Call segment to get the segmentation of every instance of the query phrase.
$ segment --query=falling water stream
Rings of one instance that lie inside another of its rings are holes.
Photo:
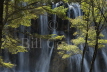
[[[49,72],[49,66],[52,53],[54,46],[54,42],[52,42],[53,44],[51,48],[49,47],[48,47],[47,43],[49,42],[42,40],[42,45],[41,43],[42,47],[42,50],[40,58],[36,65],[36,69],[35,67],[36,72]],[[48,20],[47,12],[45,15],[41,15],[40,18],[40,24],[41,28],[40,26],[41,31],[41,35],[44,35],[49,34],[48,29],[49,25],[52,25],[47,23],[50,22]],[[55,27],[56,21],[55,23],[56,19],[56,15],[51,16],[53,17],[51,22],[49,23],[53,23],[54,24],[52,28],[51,26],[52,30],[51,28],[52,31],[52,34],[57,34],[56,31]],[[56,6],[56,4],[54,4],[53,3],[52,8],[55,8]],[[50,49],[50,50],[49,51],[49,49]]]
[[[36,64],[35,72],[48,72],[49,64],[49,55],[48,57],[49,53],[49,49],[47,45],[47,41],[46,40],[42,40],[41,43],[41,54],[39,59],[37,63]],[[40,15],[39,19],[40,25],[40,29],[41,29],[40,33],[41,35],[45,35],[49,34],[48,29],[48,20],[47,13],[43,14],[45,15]]]
[[[81,66],[80,64],[81,64],[82,57],[81,54],[76,55],[72,56],[69,59],[70,60],[69,67],[71,69],[69,71],[71,71],[71,72],[73,71],[73,72],[80,72]],[[75,18],[79,16],[82,16],[82,13],[80,8],[80,5],[78,3],[72,3],[68,5],[69,11],[68,11],[68,17],[70,17],[70,18]],[[86,68],[87,67],[87,63],[86,60],[84,60],[85,67],[86,69],[85,69],[86,71],[85,72],[87,71],[87,68]],[[73,11],[73,17],[71,17],[71,14],[72,12],[71,11]],[[68,24],[68,28],[70,28],[69,26],[71,25]],[[68,41],[70,40],[68,39]],[[83,46],[80,46],[83,47]],[[68,30],[70,30],[68,29]],[[68,37],[69,38],[69,36]],[[69,32],[69,31],[68,31]],[[69,35],[69,34],[68,34]],[[68,43],[69,43],[69,42]]]

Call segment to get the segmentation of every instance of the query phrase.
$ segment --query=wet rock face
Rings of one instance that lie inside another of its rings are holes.
[[[31,33],[38,33],[39,31],[39,27],[38,20],[36,20],[32,19],[31,22],[32,26],[31,24]]]
[[[50,68],[50,72],[66,72],[67,64],[67,60],[66,59],[64,60],[56,53],[53,57],[52,61],[51,59]]]

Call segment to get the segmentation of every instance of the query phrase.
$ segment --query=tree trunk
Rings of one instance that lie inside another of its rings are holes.
[[[92,72],[93,66],[94,68],[94,63],[97,56],[98,49],[98,45],[99,33],[100,35],[99,30],[99,26],[96,25],[98,24],[95,24],[96,28],[96,41],[95,48],[93,56],[91,63],[91,65],[90,72]]]
[[[91,64],[90,72],[92,72],[93,66],[94,68],[94,63],[97,56],[98,46],[98,38],[96,41],[97,43],[96,43],[94,52]]]
[[[82,61],[81,61],[81,72],[83,72],[84,56],[85,56],[85,53],[87,48],[88,33],[86,34],[86,38],[85,38],[85,46],[84,45],[83,54],[82,54]],[[88,32],[88,31],[87,31]]]
[[[84,60],[85,55],[88,44],[87,42],[88,40],[88,33],[89,29],[88,20],[87,23],[87,30],[85,31],[87,31],[85,39],[85,45],[83,51],[81,64],[81,72],[83,72],[83,68]],[[89,8],[89,10],[90,10],[90,9]],[[88,15],[89,17],[89,14]]]
[[[0,3],[0,52],[1,54],[1,50],[2,40],[1,42],[2,36],[2,30],[4,25],[3,22],[3,6],[4,0],[1,0]]]

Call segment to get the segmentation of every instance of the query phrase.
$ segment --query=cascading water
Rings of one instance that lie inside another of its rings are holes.
[[[49,72],[49,66],[51,57],[53,50],[54,46],[54,42],[52,42],[52,46],[50,50],[49,51],[50,45],[48,48],[48,45],[49,41],[42,40],[41,46],[42,44],[41,48],[42,46],[41,50],[42,49],[40,58],[36,65],[35,71],[38,72]],[[48,29],[48,19],[47,12],[45,15],[41,15],[40,18],[40,24],[41,28],[40,26],[41,31],[41,35],[44,35],[49,34]],[[49,25],[51,25],[52,22],[54,24],[52,28],[51,26],[52,30],[51,28],[52,31],[52,34],[57,34],[56,31],[55,27],[56,25],[55,26],[56,22],[56,15],[51,16],[53,17],[53,18]],[[54,4],[53,3],[52,8],[55,8],[56,6],[56,4]]]
[[[17,68],[17,72],[29,72],[29,52],[23,53],[23,52],[18,53],[18,59],[20,59],[18,60],[18,65],[17,66],[18,68]],[[24,32],[29,32],[30,33],[30,27],[24,27],[24,26],[20,26],[20,29],[19,30],[20,30],[20,32],[23,32],[23,33],[19,33],[19,38],[22,42],[26,42],[24,40],[29,39],[29,36],[27,36],[23,34]],[[27,48],[29,50],[28,47]],[[24,44],[22,43],[22,44]],[[23,40],[23,41],[22,40]]]
[[[50,65],[48,63],[49,59],[48,61],[49,48],[47,46],[47,41],[46,40],[42,40],[41,43],[41,54],[39,60],[36,65],[35,72],[48,72],[48,67],[49,69],[48,65]],[[48,20],[47,13],[44,15],[40,15],[39,20],[40,24],[39,22],[40,26],[40,30],[41,28],[40,34],[43,35],[49,34],[48,29]]]
[[[19,53],[18,55],[19,59],[18,57],[19,61],[18,66],[18,70],[19,72],[23,72],[24,67],[23,69],[24,65],[24,53]],[[19,30],[23,32],[24,32],[24,28],[26,28],[24,26],[20,26],[20,29]],[[22,38],[24,38],[24,34],[21,34],[20,32],[19,37],[20,41]]]
[[[107,56],[107,52],[106,54],[107,49],[105,48],[103,48],[99,50],[98,53],[98,54],[95,61],[93,69],[93,72],[106,72],[107,66],[107,57],[106,59]],[[78,54],[79,55],[75,55],[71,57],[70,58],[69,68],[70,68],[68,72],[71,72],[69,71],[74,72],[80,72],[81,70],[81,65],[82,55]],[[89,72],[90,68],[90,64],[92,59],[94,49],[90,47],[87,49],[87,50],[86,54],[84,58],[83,68],[83,72]],[[69,4],[69,9],[73,10],[73,14],[74,14],[73,18],[76,18],[78,16],[82,16],[82,12],[81,12],[79,4],[75,3],[77,4],[73,3],[70,5]],[[105,29],[104,29],[102,33],[105,35],[104,39],[107,39],[107,33]],[[80,45],[80,49],[84,50],[83,49],[83,45]],[[101,62],[100,61],[102,61],[102,65]],[[107,45],[106,46],[107,48]]]
[[[70,57],[69,61],[70,59],[69,67],[69,71],[74,72],[80,72],[81,66],[82,55],[80,54],[76,55],[75,55],[71,57]],[[68,5],[68,17],[70,18],[75,18],[79,16],[82,16],[82,11],[81,13],[80,5],[77,3],[72,3]],[[87,62],[87,61],[84,57],[84,65],[83,63],[84,67],[84,72],[87,72],[89,69]],[[72,14],[74,16],[71,17],[71,11],[73,11]],[[70,27],[69,28],[70,25],[68,23],[68,31]],[[80,47],[83,47],[83,45],[80,45]],[[67,37],[69,38],[70,36]],[[82,49],[84,48],[79,48]],[[67,34],[69,35],[69,33]],[[67,40],[69,41],[69,39]],[[68,43],[69,43],[70,42],[68,42]]]

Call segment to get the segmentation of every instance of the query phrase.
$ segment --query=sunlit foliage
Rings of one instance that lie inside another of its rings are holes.
[[[4,62],[1,56],[0,59],[0,66],[9,67],[7,68],[11,68],[16,65],[13,64]]]
[[[106,21],[107,23],[105,16],[106,18],[107,13],[106,15],[106,4],[107,2],[104,0],[88,0],[86,1],[82,0],[81,5],[81,9],[83,10],[84,14],[83,16],[78,17],[74,19],[70,19],[71,23],[72,23],[71,27],[75,27],[77,30],[78,31],[74,33],[75,37],[76,35],[77,37],[78,38],[73,40],[74,44],[77,43],[77,45],[82,43],[84,42],[85,44],[85,38],[87,33],[88,35],[88,45],[92,47],[94,47],[96,43],[96,35],[97,37],[96,32],[97,30],[96,29],[98,28],[100,34],[99,35],[98,44],[99,42],[98,46],[99,44],[98,48],[106,47],[105,46],[106,42],[107,44],[106,39],[100,39],[104,37],[104,36],[101,31],[105,28],[103,27],[106,27]],[[79,40],[81,38],[82,40]],[[78,39],[79,41],[77,41]],[[98,25],[95,25],[96,24]]]
[[[75,45],[70,45],[64,42],[62,42],[62,43],[58,45],[58,50],[59,50],[58,54],[59,54],[63,57],[61,58],[65,58],[64,59],[76,54],[81,54],[83,52]]]
[[[55,14],[59,17],[63,19],[66,19],[66,14],[67,8],[64,8],[64,6],[62,6],[52,9],[50,3],[51,5],[51,1],[49,0],[5,0],[4,3],[3,19],[4,26],[3,31],[3,35],[2,35],[3,37],[1,43],[2,41],[2,45],[1,49],[7,49],[8,51],[9,52],[13,54],[17,54],[19,52],[27,52],[27,49],[25,47],[21,46],[21,42],[20,39],[16,36],[14,36],[15,31],[17,33],[22,33],[29,36],[30,37],[40,38],[45,39],[56,40],[60,40],[64,38],[64,36],[49,35],[45,35],[33,34],[20,32],[16,29],[13,28],[17,28],[21,26],[22,25],[26,27],[32,26],[31,25],[31,19],[32,19],[36,20],[41,14],[45,14],[47,12],[49,14]],[[2,66],[9,67],[13,67],[14,65],[10,63],[7,63],[3,62],[3,60],[4,59],[0,58],[0,65]],[[54,0],[56,1],[52,1],[55,3],[59,1],[60,0]],[[67,0],[63,0],[63,2],[67,2]],[[11,28],[14,31],[10,31]]]

